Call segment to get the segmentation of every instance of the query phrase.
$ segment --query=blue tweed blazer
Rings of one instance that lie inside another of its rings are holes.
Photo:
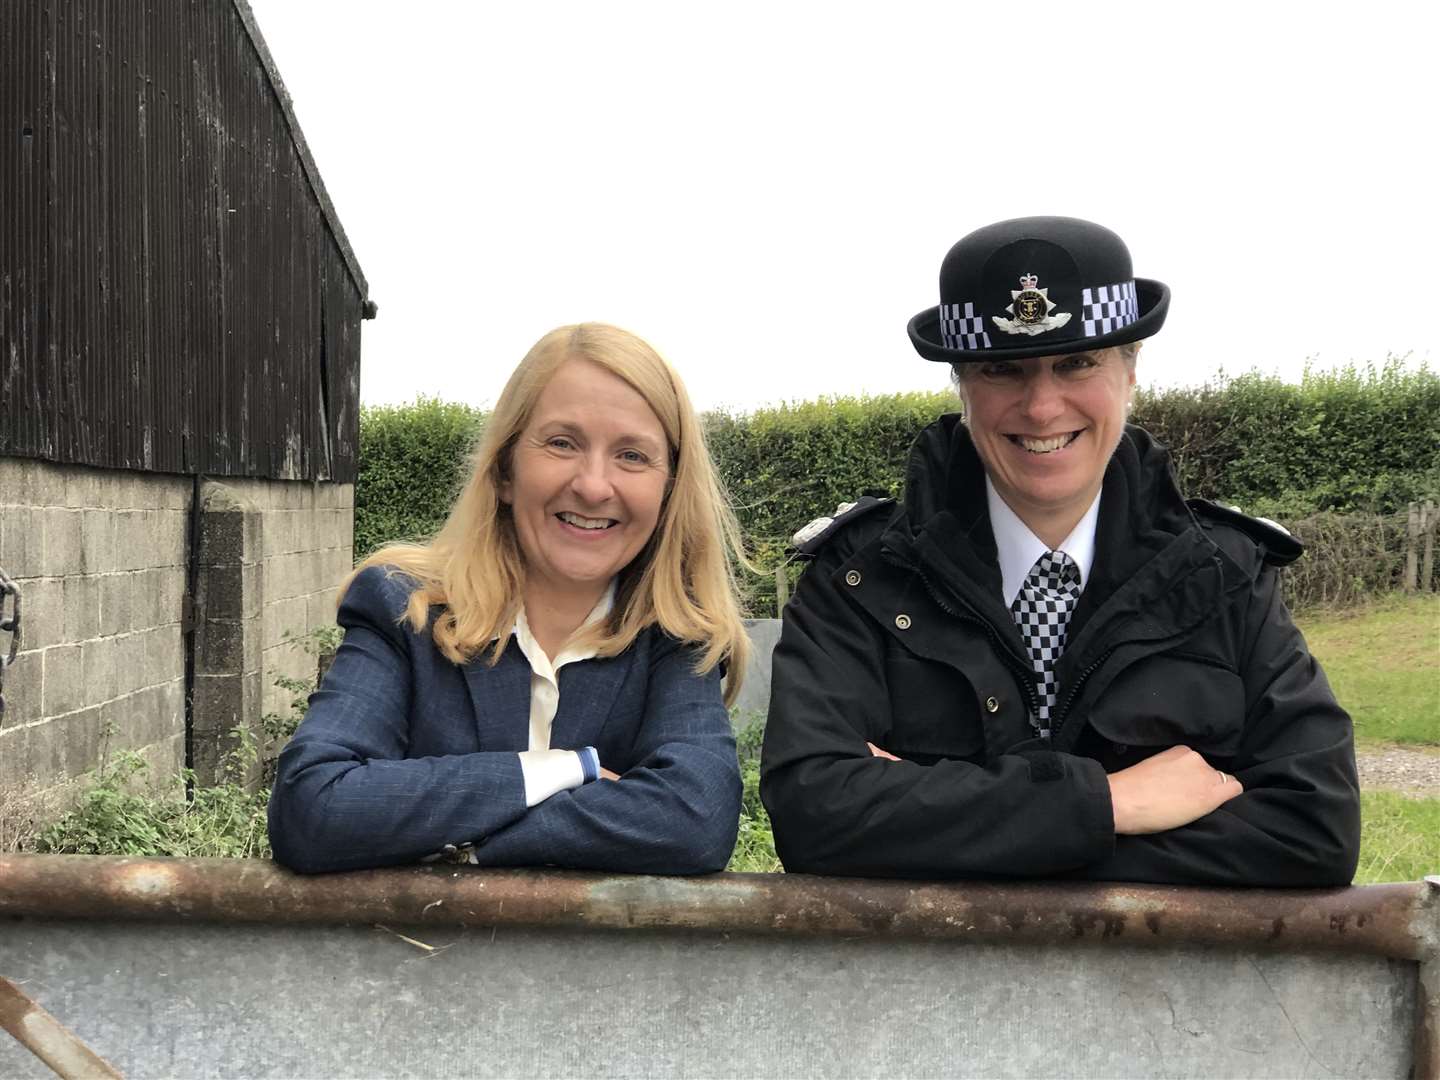
[[[550,743],[555,748],[597,747],[601,764],[624,777],[618,782],[597,781],[557,794],[527,810],[518,751],[528,749],[531,668],[513,638],[494,667],[484,655],[460,667],[436,650],[428,629],[418,635],[401,619],[413,581],[372,566],[354,578],[338,613],[344,640],[298,731],[280,756],[269,808],[269,833],[276,860],[304,873],[410,863],[452,844],[474,843],[477,862],[489,866],[549,865],[626,872],[689,874],[723,869],[736,838],[741,791],[736,753],[718,671],[696,675],[694,651],[654,627],[642,633],[622,655],[568,663],[559,673],[560,698]]]

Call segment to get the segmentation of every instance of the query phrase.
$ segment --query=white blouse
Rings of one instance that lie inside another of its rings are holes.
[[[518,645],[532,668],[528,750],[519,753],[524,782],[527,807],[532,807],[560,791],[578,788],[586,782],[587,754],[591,779],[597,778],[600,764],[594,747],[550,749],[551,728],[559,706],[559,670],[567,664],[595,657],[595,650],[564,647],[553,662],[534,638],[522,605],[513,630]],[[613,581],[579,628],[584,629],[607,617],[613,608],[616,587]]]

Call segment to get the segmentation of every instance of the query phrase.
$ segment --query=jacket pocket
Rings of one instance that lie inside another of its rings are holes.
[[[983,725],[970,683],[958,672],[940,663],[916,657],[897,651],[887,657],[885,666],[891,706],[891,729],[873,740],[884,749],[902,758],[927,764],[945,758],[979,759],[983,754],[985,742]]]
[[[1089,723],[1101,736],[1120,746],[1158,749],[1182,744],[1213,758],[1233,757],[1241,743],[1245,712],[1245,689],[1240,675],[1221,662],[1207,657],[1176,652],[1147,657],[1118,674],[1098,696],[1089,710]]]

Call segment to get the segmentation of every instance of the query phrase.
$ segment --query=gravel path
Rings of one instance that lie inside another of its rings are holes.
[[[1384,788],[1427,797],[1440,798],[1440,749],[1427,749],[1392,746],[1382,750],[1362,751],[1357,755],[1360,783],[1364,789]]]

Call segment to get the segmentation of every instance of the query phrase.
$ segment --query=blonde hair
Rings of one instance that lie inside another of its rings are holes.
[[[624,381],[643,397],[660,422],[669,447],[671,477],[655,530],[640,554],[618,574],[615,604],[610,618],[576,639],[608,657],[626,650],[641,631],[654,624],[677,639],[702,647],[695,670],[703,675],[723,661],[728,669],[726,704],[732,703],[739,691],[750,649],[737,600],[736,565],[746,565],[740,531],[712,464],[697,415],[677,374],[648,344],[631,333],[606,324],[584,323],[551,330],[530,349],[506,384],[471,455],[469,476],[442,526],[428,543],[391,544],[373,553],[357,567],[382,566],[415,579],[405,618],[418,634],[427,625],[431,606],[443,607],[431,630],[436,647],[453,663],[465,663],[490,645],[490,664],[502,655],[524,595],[525,567],[509,508],[499,497],[500,485],[508,478],[513,444],[528,423],[540,395],[558,369],[571,359],[589,360]]]

